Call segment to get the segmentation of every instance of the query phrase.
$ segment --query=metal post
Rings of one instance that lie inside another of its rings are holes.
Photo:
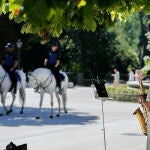
[[[107,99],[108,95],[108,94],[105,87],[105,83],[106,82],[102,81],[97,80],[99,79],[95,80],[94,79],[92,80],[95,86],[95,88],[93,87],[94,92],[95,96],[95,98],[97,98],[101,100],[102,113],[102,117],[103,121],[102,119],[103,123],[102,121],[103,125],[103,129],[102,129],[104,133],[103,135],[104,137],[104,146],[105,150],[106,150],[106,141],[105,126],[105,119],[104,114],[103,101],[105,101]]]
[[[104,134],[104,146],[105,150],[106,150],[106,140],[105,127],[105,123],[104,112],[103,105],[103,101],[105,101],[105,98],[101,98],[102,109],[102,113],[103,123],[103,129],[102,129],[104,133],[103,136]]]

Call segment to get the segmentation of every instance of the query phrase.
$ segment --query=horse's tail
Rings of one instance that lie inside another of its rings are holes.
[[[67,89],[69,80],[67,74],[66,73],[61,71],[62,74],[64,75],[65,79],[63,83],[62,84],[62,88],[63,88]]]
[[[26,87],[26,77],[24,73],[25,72],[20,71],[19,73],[21,78],[20,85],[21,87],[19,89],[19,98],[23,105],[24,105],[24,104],[26,97],[25,89]]]
[[[26,97],[25,91],[25,87],[21,86],[21,88],[19,90],[19,99],[23,105],[24,105]]]

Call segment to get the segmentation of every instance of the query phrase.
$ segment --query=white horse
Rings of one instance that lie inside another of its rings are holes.
[[[0,90],[1,100],[3,107],[3,111],[0,115],[3,115],[4,113],[8,114],[13,111],[13,105],[16,97],[13,91],[11,91],[12,97],[13,98],[9,110],[7,110],[7,108],[5,104],[5,100],[8,92],[9,92],[10,89],[12,84],[8,74],[3,68],[0,64]],[[17,72],[20,77],[20,82],[18,79],[17,84],[17,90],[19,90],[19,99],[21,100],[22,104],[22,106],[20,111],[21,115],[23,112],[25,100],[25,91],[26,81],[26,77],[23,71],[19,70],[17,70]]]
[[[57,98],[59,107],[57,117],[61,116],[60,115],[60,101],[59,92],[57,90],[56,85],[56,81],[54,76],[50,70],[45,68],[37,68],[39,69],[35,69],[32,73],[28,75],[29,79],[29,84],[35,91],[39,91],[40,95],[40,99],[39,110],[38,116],[35,118],[38,119],[41,117],[41,111],[43,99],[44,93],[46,93],[50,94],[51,100],[51,112],[49,117],[52,118],[53,118],[53,93],[55,93],[56,97]],[[64,81],[61,82],[62,96],[64,112],[67,113],[66,105],[67,101],[67,95],[68,79],[67,75],[63,72],[62,72],[65,77]]]

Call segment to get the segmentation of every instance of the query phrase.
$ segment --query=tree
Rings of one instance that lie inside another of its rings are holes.
[[[140,36],[139,47],[140,51],[139,55],[140,63],[140,67],[141,69],[144,65],[144,60],[143,59],[146,54],[147,56],[147,38],[145,34],[146,34],[147,30],[146,25],[148,23],[144,23],[146,19],[146,15],[142,12],[139,12],[140,26],[141,27]]]
[[[1,55],[0,56],[0,61],[2,56],[3,56],[5,49],[5,47],[6,43],[10,42],[14,42],[15,43],[18,39],[19,38],[23,37],[24,36],[20,33],[21,25],[17,24],[12,20],[10,21],[7,15],[1,15],[0,18],[0,42],[1,40],[0,45],[0,51]]]
[[[122,73],[127,73],[127,69],[128,67],[135,68],[135,69],[140,67],[138,67],[139,63],[139,59],[138,56],[140,52],[139,47],[139,39],[141,30],[140,26],[140,22],[138,13],[136,13],[129,17],[128,16],[125,22],[116,21],[112,27],[107,29],[109,32],[114,34],[114,37],[113,42],[111,46],[115,54],[113,61],[114,67],[116,66]]]
[[[84,71],[87,76],[90,77],[94,71],[94,75],[104,74],[113,68],[117,64],[122,71],[125,72],[128,64],[137,65],[137,59],[138,47],[137,47],[139,40],[139,27],[138,18],[135,17],[134,21],[130,20],[127,16],[126,23],[122,22],[120,26],[117,20],[125,19],[126,15],[137,10],[146,9],[145,5],[147,1],[132,3],[126,1],[109,1],[105,2],[99,1],[95,1],[89,2],[88,0],[83,2],[81,6],[78,6],[78,1],[57,1],[57,3],[52,0],[51,2],[44,0],[39,0],[34,2],[27,0],[11,0],[7,1],[3,0],[0,3],[1,7],[2,6],[0,11],[8,15],[9,18],[22,25],[22,32],[27,33],[32,33],[37,34],[47,41],[47,37],[51,39],[51,35],[54,36],[60,36],[59,40],[62,46],[63,51],[65,51],[64,60],[65,65],[63,65],[66,71]],[[24,62],[28,57],[32,56],[35,51],[39,54],[44,55],[43,47],[37,43],[41,41],[35,36],[30,38],[36,38],[38,39],[33,45],[33,41],[26,44],[24,41],[24,50],[22,54],[22,64],[26,66],[27,70],[32,69],[40,66],[40,62],[43,58],[36,56],[37,60],[33,62],[31,58],[29,63]],[[115,24],[109,32],[106,29],[107,25],[111,25],[114,21]],[[48,15],[53,14],[50,18],[47,18],[44,12],[47,12],[48,9]],[[132,28],[137,29],[135,32]],[[104,67],[103,62],[106,62]],[[49,5],[44,6],[45,3]],[[32,45],[30,48],[28,44]],[[144,6],[141,8],[141,4]],[[38,49],[39,46],[42,49]],[[39,45],[37,47],[34,45]],[[68,60],[65,58],[69,58]]]
[[[63,29],[67,29],[69,27],[77,28],[81,28],[90,31],[95,31],[98,24],[103,25],[107,25],[113,23],[116,18],[123,19],[129,14],[141,10],[150,11],[149,4],[150,4],[149,0],[137,0],[139,1],[131,0],[119,0],[121,1],[115,0],[77,0],[36,0],[32,1],[30,0],[0,0],[0,14],[4,13],[5,14],[9,13],[9,18],[14,20],[18,23],[23,23],[21,33],[37,33],[45,40],[47,40],[47,34],[51,33],[50,34],[58,37],[62,33]]]

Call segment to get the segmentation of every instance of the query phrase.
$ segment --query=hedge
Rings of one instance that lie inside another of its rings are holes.
[[[140,90],[135,88],[130,88],[125,84],[126,85],[121,85],[117,88],[115,88],[112,86],[106,86],[107,92],[108,90],[109,98],[112,98],[112,100],[123,101],[133,102],[137,102],[137,97],[140,93]],[[148,91],[149,90],[146,90],[146,94]]]

